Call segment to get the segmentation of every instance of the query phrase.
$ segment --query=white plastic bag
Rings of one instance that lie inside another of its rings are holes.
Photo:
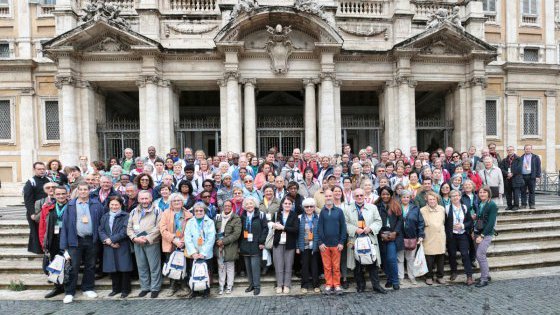
[[[426,260],[424,252],[423,244],[421,243],[416,253],[416,256],[413,265],[412,275],[415,277],[419,277],[425,275],[428,271],[427,263]]]
[[[360,264],[365,265],[369,265],[373,264],[376,260],[376,252],[373,248],[373,244],[368,236],[362,236],[356,238],[354,245],[354,255],[356,260],[360,262]]]
[[[48,274],[48,281],[56,284],[61,285],[64,283],[64,268],[66,260],[63,256],[59,255],[56,255],[55,257],[48,266],[47,268]]]
[[[203,291],[210,288],[210,284],[208,270],[208,266],[204,260],[195,260],[193,264],[191,276],[189,281],[189,285],[193,291]]]
[[[162,274],[167,277],[171,279],[178,280],[184,279],[186,272],[186,260],[184,255],[181,250],[175,250],[170,256],[168,260],[164,265],[162,270]]]

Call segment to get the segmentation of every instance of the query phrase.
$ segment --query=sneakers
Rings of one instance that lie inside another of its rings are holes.
[[[282,287],[277,287],[276,290],[276,294],[282,294],[283,290],[282,292]]]
[[[417,282],[415,278],[411,278],[413,279],[410,279],[411,284],[413,285],[417,285]]]
[[[218,295],[223,295],[224,293],[224,289],[222,288],[220,288],[218,292]]]
[[[319,287],[315,287],[317,288],[314,288],[314,292],[316,293],[320,293],[321,292]]]
[[[338,295],[342,295],[344,292],[345,291],[341,288],[343,287],[337,286],[334,290],[335,294]]]
[[[306,294],[308,292],[307,288],[301,288],[301,293]]]
[[[97,298],[98,296],[96,292],[92,291],[86,291],[84,292],[83,292],[86,297],[93,299],[93,298]]]
[[[323,292],[323,294],[328,295],[332,293],[332,288],[328,286],[325,286]]]
[[[290,292],[290,288],[288,287],[284,287],[283,291],[285,294],[289,294]]]
[[[65,295],[64,300],[63,298],[63,303],[66,304],[72,303],[73,301],[73,296],[71,295]]]
[[[228,289],[225,290],[225,294],[228,295],[232,293],[232,290],[228,288]]]

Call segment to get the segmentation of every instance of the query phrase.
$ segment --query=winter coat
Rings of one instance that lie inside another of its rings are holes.
[[[259,209],[262,212],[266,215],[268,221],[270,221],[274,215],[276,213],[280,211],[280,199],[279,201],[276,197],[272,197],[274,198],[269,202],[268,203],[268,208],[265,204],[264,199],[260,202]]]
[[[299,218],[299,231],[298,236],[297,247],[302,253],[305,249],[305,246],[309,245],[309,240],[307,239],[308,235],[306,230],[310,230],[313,233],[313,240],[312,238],[313,246],[311,249],[313,253],[318,252],[318,232],[317,234],[319,216],[314,212],[311,220],[313,228],[309,229],[308,225],[307,216],[306,214],[302,214]]]
[[[446,236],[449,240],[453,235],[453,227],[455,220],[455,216],[454,212],[452,208],[452,204],[446,207],[446,215],[445,228]],[[473,221],[472,217],[469,212],[467,207],[461,203],[461,210],[464,216],[463,223],[463,229],[468,236],[473,226]]]
[[[524,183],[522,172],[523,162],[518,156],[514,154],[510,164],[510,159],[507,155],[504,159],[503,158],[499,164],[500,169],[501,169],[504,180],[504,182],[507,181],[511,183],[512,187],[516,188],[523,187]],[[507,180],[508,170],[512,172],[512,177]]]
[[[504,191],[504,184],[503,175],[501,171],[498,167],[494,166],[492,166],[488,171],[486,168],[479,171],[479,175],[482,180],[484,185],[487,185],[491,187],[498,187],[499,189],[499,194],[503,195]],[[499,196],[497,196],[492,196],[492,198],[495,198]]]
[[[112,229],[110,229],[110,214],[106,213],[102,216],[99,227],[99,237],[101,242],[108,238],[115,244],[119,244],[120,248],[113,248],[108,245],[103,244],[103,272],[107,273],[120,272],[128,272],[132,271],[131,242],[127,235],[127,228],[129,217],[129,213],[122,211],[115,216]]]
[[[424,229],[424,220],[420,212],[420,208],[410,202],[409,209],[407,215],[403,218],[404,224],[403,233],[403,237],[409,239],[425,238]]]
[[[372,244],[375,249],[377,258],[376,261],[377,266],[381,266],[381,255],[377,236],[382,228],[382,219],[376,206],[371,204],[364,204],[364,205],[361,211],[365,222],[365,226],[370,228],[371,231],[368,235]],[[353,245],[355,242],[357,236],[356,232],[358,228],[358,217],[359,219],[358,211],[355,204],[351,204],[346,207],[345,216],[348,238],[348,258],[347,262],[349,263],[348,268],[353,267],[355,264]]]
[[[230,219],[227,222],[223,234],[220,232],[222,227],[223,219],[221,214],[217,216],[215,222],[216,235],[216,240],[222,240],[224,245],[222,249],[217,246],[214,247],[214,255],[218,258],[220,255],[220,250],[225,262],[238,260],[239,254],[239,240],[241,236],[242,231],[242,227],[241,218],[236,214],[232,212]]]
[[[378,203],[378,209],[382,222],[382,227],[380,233],[385,231],[392,232],[396,232],[396,239],[394,240],[397,246],[397,251],[404,250],[404,243],[403,230],[404,228],[403,223],[403,219],[402,215],[398,216],[394,214],[389,214],[387,208],[383,202]],[[384,246],[383,241],[381,241],[381,245]]]
[[[478,208],[480,201],[476,193],[473,192],[473,197],[472,202],[470,197],[465,193],[462,194],[461,199],[461,203],[465,205],[471,216],[477,213],[478,212]]]
[[[268,232],[267,220],[265,215],[257,209],[255,209],[250,223],[249,225],[247,221],[248,219],[246,210],[241,217],[242,228],[242,232],[240,240],[240,255],[247,256],[251,256],[260,255],[261,251],[258,245],[264,245]],[[244,236],[245,231],[253,234],[253,241],[249,242]]]
[[[425,223],[425,237],[423,242],[425,255],[437,255],[444,254],[446,250],[445,217],[445,210],[442,206],[438,205],[433,210],[427,205],[420,209],[423,218]]]
[[[148,244],[153,244],[161,242],[161,234],[159,228],[159,223],[161,219],[161,210],[154,205],[145,211],[144,215],[142,215],[142,209],[140,205],[130,213],[127,229],[127,234],[132,241],[137,235],[145,232],[148,235],[143,235],[148,239]]]
[[[189,257],[196,253],[201,254],[206,258],[203,259],[211,259],[213,256],[213,249],[216,237],[216,232],[214,223],[206,214],[202,220],[202,227],[201,229],[196,218],[194,217],[186,223],[184,236],[186,252],[186,256]],[[201,246],[198,242],[199,238],[204,239]]]
[[[183,220],[181,223],[181,229],[179,235],[175,229],[175,213],[172,209],[168,209],[161,214],[161,219],[159,225],[159,229],[161,234],[162,252],[167,253],[171,253],[176,249],[174,244],[172,243],[175,238],[183,239],[184,235],[185,228],[188,221],[193,217],[192,213],[184,209],[181,211],[183,212],[182,216]]]
[[[103,206],[104,212],[105,213],[109,211],[109,205],[108,207],[110,197],[116,196],[120,196],[120,195],[112,186],[111,188],[108,195],[102,203],[99,196],[99,194],[101,187],[96,189],[90,193],[90,199],[96,199]]]

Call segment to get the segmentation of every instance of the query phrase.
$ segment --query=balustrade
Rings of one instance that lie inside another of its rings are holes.
[[[338,2],[337,16],[365,17],[377,17],[385,15],[388,13],[388,9],[389,1],[375,1],[353,0],[342,0]]]

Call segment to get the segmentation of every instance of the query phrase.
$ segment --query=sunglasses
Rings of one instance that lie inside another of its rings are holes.
[[[308,209],[309,208],[316,208],[313,206],[305,206],[304,208]]]
[[[209,196],[205,195],[207,196],[202,196],[202,198],[210,198],[212,196]]]
[[[355,195],[355,197],[364,197],[364,195],[362,194],[359,194]]]
[[[198,213],[204,213],[204,210],[196,210],[193,212]]]

